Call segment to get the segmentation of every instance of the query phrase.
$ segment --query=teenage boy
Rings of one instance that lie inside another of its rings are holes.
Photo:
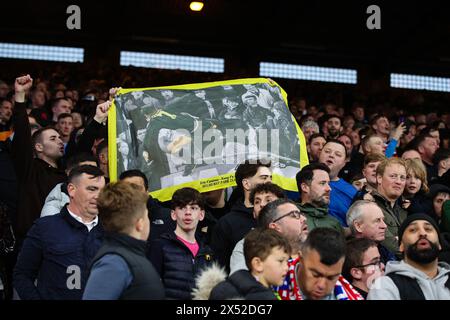
[[[165,288],[166,297],[170,299],[174,299],[191,300],[191,292],[194,286],[195,278],[200,271],[211,263],[212,257],[212,252],[196,235],[196,231],[199,221],[203,220],[205,215],[205,204],[202,195],[196,190],[192,188],[183,188],[176,191],[172,198],[172,204],[171,217],[177,224],[175,231],[162,234],[159,239],[152,242],[148,256],[161,277]]]
[[[97,201],[98,208],[106,235],[102,246],[94,257],[92,266],[83,296],[83,300],[143,300],[164,299],[164,289],[159,275],[146,257],[147,240],[150,232],[150,223],[148,215],[147,204],[148,195],[144,192],[140,186],[124,181],[107,185],[101,192]]]

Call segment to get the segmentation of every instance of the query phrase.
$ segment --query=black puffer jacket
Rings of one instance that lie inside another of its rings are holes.
[[[247,208],[242,201],[238,201],[232,208],[230,212],[221,218],[220,218],[215,227],[212,235],[211,246],[215,253],[217,262],[229,272],[230,258],[233,250],[237,242],[241,240],[250,230],[256,226],[256,221],[253,216],[253,208]]]
[[[148,257],[162,278],[165,288],[166,298],[171,299],[192,300],[191,293],[195,285],[195,277],[205,268],[212,265],[212,250],[197,238],[199,246],[199,251],[194,258],[192,254],[185,244],[178,240],[175,232],[162,234],[160,238],[151,243]]]
[[[254,278],[248,270],[240,270],[235,272],[226,280],[220,283],[212,289],[209,299],[214,300],[236,299],[243,298],[246,300],[277,300],[275,295],[271,289],[265,287]]]

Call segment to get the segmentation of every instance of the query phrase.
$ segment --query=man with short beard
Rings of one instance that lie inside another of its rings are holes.
[[[328,138],[337,139],[341,133],[343,128],[342,127],[342,122],[340,117],[335,115],[331,115],[330,117],[329,115],[327,122],[328,134]]]
[[[338,220],[332,216],[328,214],[328,206],[330,202],[330,196],[331,188],[329,184],[330,180],[329,174],[330,170],[325,164],[319,163],[313,163],[302,168],[302,169],[296,176],[297,185],[301,196],[301,211],[305,214],[307,219],[308,229],[310,231],[318,227],[323,227],[332,228],[341,232],[343,232],[342,228]]]
[[[450,300],[450,266],[442,262],[438,262],[438,256],[441,249],[441,239],[436,222],[429,216],[425,214],[413,214],[406,219],[399,228],[399,238],[400,250],[403,255],[403,260],[399,262],[389,262],[386,267],[386,271],[384,276],[376,280],[369,293],[368,300]]]

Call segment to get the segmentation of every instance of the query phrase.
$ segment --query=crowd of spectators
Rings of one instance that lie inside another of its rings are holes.
[[[171,201],[163,203],[147,195],[148,178],[135,167],[123,172],[118,183],[109,184],[107,126],[108,111],[119,87],[131,88],[226,80],[230,76],[153,69],[93,67],[81,65],[48,65],[37,63],[21,76],[5,71],[0,84],[0,286],[3,299],[222,299],[230,298],[299,300],[426,299],[450,299],[450,167],[450,100],[444,95],[416,92],[364,95],[343,87],[335,87],[324,95],[325,87],[280,82],[289,95],[289,108],[305,137],[310,163],[296,174],[298,195],[289,194],[271,182],[271,163],[241,163],[236,171],[236,187],[231,197],[224,189],[201,194],[195,189],[183,188],[176,191]]]

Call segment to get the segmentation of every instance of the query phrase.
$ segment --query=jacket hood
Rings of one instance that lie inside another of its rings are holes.
[[[198,276],[195,280],[195,287],[192,293],[193,300],[208,300],[210,296],[212,289],[218,284],[226,279],[227,275],[224,269],[217,264],[218,263],[213,263],[211,267],[203,270]]]
[[[419,270],[414,268],[402,260],[403,261],[390,261],[386,266],[385,275],[392,273],[397,273],[397,274],[406,276],[410,278],[416,279],[419,283],[422,281],[426,281],[430,280],[426,274]],[[450,271],[450,265],[444,262],[438,262],[438,273],[434,280],[436,280],[446,276]]]
[[[301,211],[305,213],[310,216],[317,218],[321,218],[327,215],[328,215],[328,208],[319,208],[314,206],[310,204],[303,204],[305,205],[301,205]]]
[[[231,212],[236,212],[248,214],[250,213],[251,215],[253,212],[253,207],[249,208],[248,208],[245,206],[243,201],[237,201],[232,207],[230,211]]]

